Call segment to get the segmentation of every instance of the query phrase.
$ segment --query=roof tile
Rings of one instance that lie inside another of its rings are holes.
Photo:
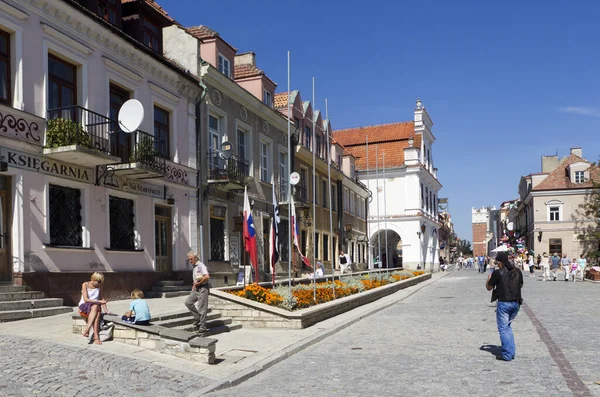
[[[532,189],[533,191],[542,190],[551,190],[574,189],[594,187],[594,182],[600,182],[600,167],[599,167],[592,163],[589,168],[590,180],[583,183],[573,183],[567,173],[568,166],[574,163],[581,162],[591,163],[590,162],[578,156],[571,154],[561,160],[558,167],[548,175],[545,179]]]
[[[363,127],[335,130],[333,134],[337,141],[346,146],[357,145],[365,145],[367,136],[368,136],[369,144],[373,143],[393,141],[414,137],[414,122],[409,121],[407,122],[401,122],[368,126]]]
[[[211,39],[219,37],[221,40],[235,51],[237,52],[237,48],[234,47],[223,39],[218,32],[204,25],[197,25],[199,26],[190,27],[186,29],[189,34],[198,39],[202,40],[207,39]],[[150,0],[145,0],[148,1]]]

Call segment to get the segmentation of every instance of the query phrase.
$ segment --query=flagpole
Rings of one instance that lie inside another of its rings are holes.
[[[315,79],[313,76],[312,81],[312,116],[313,136],[311,148],[312,149],[313,181],[312,183],[313,187],[313,209],[312,214],[313,236],[313,297],[316,304],[316,294],[316,259],[317,255],[316,236],[316,191],[317,187],[316,182],[316,135],[315,104]]]
[[[387,213],[386,196],[386,180],[385,171],[386,173],[385,164],[385,152],[383,152],[383,167],[382,165],[384,175],[383,176],[383,182],[384,204],[385,227],[385,233],[386,233],[385,237],[386,255],[386,276],[388,276],[389,263],[389,259],[388,254],[389,254],[387,221],[388,217]]]
[[[330,137],[329,133],[331,124],[329,122],[327,130],[327,158],[328,180],[329,205],[330,229],[330,234],[331,254],[332,276],[332,290],[334,300],[335,298],[335,273],[334,261],[335,255],[335,248],[333,244],[333,238],[332,203],[331,178],[331,144]],[[329,121],[328,110],[328,100],[326,97],[325,101],[326,105],[326,119]],[[338,211],[339,214],[339,208]]]
[[[290,177],[292,171],[291,168],[291,156],[293,155],[291,147],[290,116],[291,109],[290,74],[290,52],[288,49],[287,64],[287,76],[288,92],[287,96],[288,98],[287,121],[287,135],[288,139],[287,146],[288,151],[287,166],[287,191],[288,213],[288,288],[289,296],[291,296],[291,278],[292,256],[292,225],[291,208],[292,202],[291,198],[292,192]]]
[[[381,248],[380,227],[380,223],[379,200],[379,184],[378,186],[379,181],[378,158],[378,145],[376,145],[376,180],[377,202],[377,224],[378,246],[378,267],[381,268]]]
[[[368,219],[369,212],[367,209],[367,217],[366,221],[367,227],[368,247],[368,270],[372,270],[373,265],[371,255],[372,257],[372,252],[370,234],[369,224]],[[369,144],[368,135],[366,135],[366,168],[367,182],[369,189],[371,184],[369,178]],[[368,209],[371,206],[367,206]]]

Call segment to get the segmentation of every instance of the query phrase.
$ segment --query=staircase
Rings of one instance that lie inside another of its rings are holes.
[[[44,298],[44,293],[39,291],[27,291],[25,286],[0,285],[0,322],[5,322],[33,318],[50,316],[74,311],[71,307],[63,306],[63,299],[57,298]]]
[[[168,281],[159,281],[157,285],[153,286],[151,291],[144,294],[148,298],[169,298],[189,295],[192,288],[192,285],[184,285],[184,282],[182,280],[174,281]]]
[[[195,330],[193,323],[194,319],[188,310],[183,311],[166,315],[151,318],[151,324],[174,329],[182,330],[190,332],[194,332]],[[209,335],[214,335],[235,330],[243,327],[240,323],[234,323],[232,319],[223,317],[220,313],[214,313],[209,307],[207,317],[207,326]]]

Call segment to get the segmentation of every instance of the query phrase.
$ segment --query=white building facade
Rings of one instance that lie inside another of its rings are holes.
[[[437,177],[437,169],[433,164],[433,147],[435,140],[432,130],[433,122],[419,99],[415,108],[413,121],[340,130],[335,132],[334,137],[346,150],[357,158],[358,177],[372,193],[368,206],[368,222],[370,253],[369,267],[393,267],[402,266],[409,269],[422,269],[433,272],[439,270],[439,229],[441,225],[438,218],[438,194],[442,186]]]

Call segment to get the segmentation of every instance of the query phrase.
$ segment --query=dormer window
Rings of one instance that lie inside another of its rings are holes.
[[[272,96],[271,92],[265,89],[264,91],[263,89],[263,103],[268,106],[272,108],[273,104]]]
[[[219,54],[218,57],[218,68],[220,72],[229,78],[230,78],[230,61],[221,54]]]
[[[98,0],[98,15],[105,20],[110,23],[114,25],[116,24],[117,14],[117,5],[116,0]]]
[[[160,39],[160,34],[161,30],[157,25],[147,19],[144,18],[143,23],[143,41],[145,45],[157,52],[160,52],[160,45],[159,47]]]
[[[579,184],[585,182],[585,171],[575,171],[574,173],[574,177],[575,183]]]

